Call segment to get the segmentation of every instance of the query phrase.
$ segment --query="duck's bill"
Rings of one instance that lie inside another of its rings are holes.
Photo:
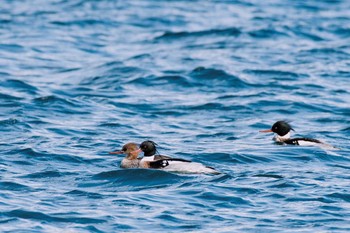
[[[117,150],[115,151],[109,152],[109,154],[122,154],[125,152]]]
[[[262,130],[258,132],[265,133],[269,133],[274,132],[270,129],[266,130]]]

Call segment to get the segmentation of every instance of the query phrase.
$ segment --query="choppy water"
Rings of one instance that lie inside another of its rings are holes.
[[[333,232],[350,231],[350,145],[350,1],[237,0],[233,1],[132,1],[36,0],[16,1],[4,0],[0,7],[0,188],[0,228],[1,232],[172,232]],[[159,151],[164,154],[204,163],[225,173],[217,176],[177,174],[153,170],[124,170],[119,168],[121,157],[108,155],[108,151],[119,148],[128,141],[140,142],[150,138],[160,145]],[[271,140],[272,135],[259,135],[257,131],[268,128],[277,120],[290,119],[298,135],[318,138],[342,149],[337,151],[328,151],[313,147],[276,146]]]

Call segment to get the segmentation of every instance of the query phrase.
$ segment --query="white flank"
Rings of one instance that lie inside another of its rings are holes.
[[[154,155],[152,156],[144,156],[141,160],[141,162],[150,161],[154,161]]]
[[[150,161],[154,161],[154,155],[152,156],[144,156],[141,160],[139,164],[140,167],[143,168],[148,168],[148,162]]]
[[[163,168],[163,170],[168,171],[186,173],[194,173],[213,174],[219,174],[219,172],[200,163],[195,162],[191,162],[173,161],[169,161],[168,160],[169,164],[167,167]]]
[[[319,143],[308,141],[302,140],[298,140],[298,144],[301,146],[321,146],[321,144]]]
[[[318,146],[325,150],[340,150],[340,148],[335,147],[329,144],[323,143],[322,143]],[[340,156],[338,154],[335,155]]]
[[[321,143],[311,142],[313,141],[298,140],[299,145],[302,146],[316,146],[326,150],[339,150],[339,149],[333,146],[322,142]]]

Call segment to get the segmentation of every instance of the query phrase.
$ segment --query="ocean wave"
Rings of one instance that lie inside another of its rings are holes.
[[[19,90],[23,92],[26,92],[32,95],[36,95],[39,89],[23,81],[19,80],[11,79],[9,79],[4,82],[0,83],[3,84],[1,85],[7,87],[10,89]]]
[[[0,184],[2,188],[2,189],[6,190],[17,191],[28,191],[32,190],[32,188],[28,186],[14,182],[8,181],[1,181]]]
[[[247,34],[251,36],[251,37],[260,39],[265,38],[270,38],[287,37],[288,39],[289,35],[283,32],[279,31],[275,29],[271,29],[269,28],[267,29],[261,29],[247,32],[249,33]]]
[[[118,186],[137,187],[142,187],[146,188],[155,187],[164,187],[178,183],[183,181],[187,179],[186,177],[163,171],[159,170],[137,169],[127,169],[123,170],[116,170],[112,171],[104,172],[97,174],[92,177],[93,180],[99,180],[111,182],[114,184],[118,184]]]
[[[166,32],[159,36],[154,39],[158,40],[162,39],[169,40],[173,40],[185,38],[192,37],[196,38],[204,36],[233,36],[235,37],[240,35],[241,33],[240,29],[234,28],[227,28],[225,29],[215,29],[199,31],[189,32],[184,31],[178,32]]]
[[[96,219],[97,218],[83,217],[78,217],[70,216],[70,214],[46,214],[41,212],[18,209],[15,209],[15,210],[4,212],[1,214],[9,217],[13,217],[21,219],[28,219],[44,221],[51,222],[55,222],[76,223],[81,224],[96,223],[101,223],[106,222],[106,220]],[[66,215],[66,217],[62,216]]]
[[[349,228],[346,205],[349,201],[348,188],[350,120],[349,55],[349,1],[248,1],[244,0],[226,1],[94,1],[74,0],[34,1],[2,1],[0,12],[0,129],[1,133],[0,182],[2,189],[0,196],[0,229],[5,232],[181,232],[185,231],[208,232],[212,231],[233,232],[279,232],[287,229],[317,232],[346,232]],[[136,169],[120,169],[120,162],[125,155],[112,156],[107,153],[131,141],[139,143],[145,140],[154,140],[159,146],[158,153],[186,159],[213,167],[223,173],[215,176],[173,173],[162,170]],[[267,135],[258,132],[271,127],[278,120],[290,120],[294,126],[293,137],[312,137],[341,148],[332,152],[326,148],[279,145],[272,140],[273,134]]]
[[[223,85],[226,87],[232,87],[243,88],[248,86],[249,85],[238,77],[227,73],[223,70],[213,69],[214,68],[196,67],[190,74],[190,75],[193,79],[197,85],[203,84],[213,86],[218,86]]]
[[[53,171],[45,171],[41,172],[38,172],[32,173],[21,177],[24,178],[35,178],[39,179],[44,178],[53,178],[65,176],[72,175],[76,174],[74,173],[65,172]]]

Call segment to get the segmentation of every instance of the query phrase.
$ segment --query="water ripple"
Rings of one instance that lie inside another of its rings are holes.
[[[151,0],[122,2],[116,1],[53,0],[48,1],[35,0],[31,1],[2,1],[0,12],[0,129],[1,133],[0,180],[1,193],[0,198],[0,229],[4,232],[251,232],[349,232],[349,184],[350,91],[349,1],[335,0],[315,1],[260,1],[254,0],[212,1],[158,1]],[[185,174],[143,169],[123,169],[119,167],[124,155],[108,155],[109,151],[122,147],[124,143],[132,141],[139,143],[145,140],[153,140],[159,144],[158,153],[201,163],[215,168],[222,173],[217,175]],[[271,134],[260,134],[259,130],[268,129],[276,120],[288,120],[294,128],[293,136],[316,138],[340,149],[332,151],[326,148],[280,145],[273,142]]]

